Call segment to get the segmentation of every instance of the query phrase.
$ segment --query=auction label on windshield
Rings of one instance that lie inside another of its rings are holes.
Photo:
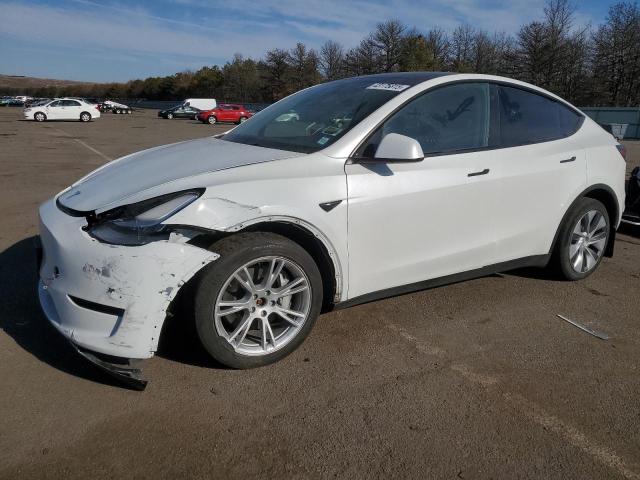
[[[376,83],[366,87],[366,89],[383,90],[400,92],[410,87],[408,85],[388,83]]]

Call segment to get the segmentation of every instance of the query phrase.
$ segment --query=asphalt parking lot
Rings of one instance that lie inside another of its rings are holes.
[[[20,121],[21,109],[0,109],[0,287],[4,295],[0,307],[0,478],[321,478],[607,478],[640,479],[640,232],[625,230],[618,236],[615,257],[605,260],[597,272],[583,282],[560,282],[537,270],[510,272],[321,315],[309,339],[293,355],[269,367],[246,371],[225,370],[213,364],[187,331],[171,328],[158,354],[144,368],[151,381],[144,393],[124,389],[80,358],[45,320],[37,303],[33,238],[37,233],[37,205],[106,161],[147,147],[220,133],[230,126],[210,126],[187,120],[161,120],[150,110],[123,116],[108,114],[88,125],[77,122],[39,123]],[[555,317],[559,313],[610,335],[610,340],[602,341]],[[629,166],[640,163],[640,142],[628,142]]]

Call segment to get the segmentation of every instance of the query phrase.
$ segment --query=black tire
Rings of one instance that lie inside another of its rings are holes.
[[[216,124],[217,122],[217,120],[215,116],[212,115],[207,118],[207,122],[212,125]]]
[[[238,124],[242,123],[247,120],[247,117],[243,116],[241,117],[240,118],[238,122]]]
[[[169,113],[165,116],[167,117],[165,118],[170,120],[174,118],[173,115],[174,114]]]
[[[87,122],[91,121],[91,114],[88,112],[82,112],[80,115],[80,121],[83,122]]]
[[[195,319],[197,332],[203,346],[214,359],[230,368],[243,369],[259,367],[276,362],[293,352],[307,337],[320,313],[323,295],[323,287],[320,272],[312,257],[301,246],[285,237],[276,234],[259,232],[247,232],[224,238],[209,248],[220,255],[220,258],[212,263],[198,279],[195,294]],[[252,260],[271,255],[277,255],[295,262],[304,272],[308,278],[311,290],[311,303],[307,319],[296,336],[280,349],[268,354],[257,356],[243,355],[236,352],[226,339],[219,335],[214,324],[213,310],[220,291],[232,274],[239,268]]]
[[[604,255],[605,254],[601,253],[594,266],[585,272],[579,272],[574,269],[571,263],[570,256],[570,248],[573,231],[580,219],[588,212],[594,210],[598,211],[604,217],[606,224],[606,239],[604,252],[610,236],[610,219],[606,208],[600,201],[590,198],[585,197],[578,200],[566,215],[565,220],[559,231],[551,266],[565,279],[570,281],[579,280],[587,277],[593,273],[598,267]]]
[[[36,122],[42,122],[46,121],[47,117],[45,116],[47,115],[42,112],[36,112],[33,117]]]

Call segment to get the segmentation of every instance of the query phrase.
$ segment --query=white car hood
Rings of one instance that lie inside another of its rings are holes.
[[[153,188],[156,194],[159,186],[167,185],[165,193],[173,193],[171,182],[191,177],[195,180],[189,188],[208,187],[197,183],[197,176],[203,174],[231,168],[287,158],[301,155],[299,153],[235,143],[210,137],[157,147],[132,154],[109,163],[94,171],[77,182],[59,196],[58,200],[64,207],[81,212],[95,211],[112,204],[123,204],[127,198]]]

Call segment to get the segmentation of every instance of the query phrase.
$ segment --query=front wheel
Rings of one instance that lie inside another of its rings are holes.
[[[212,115],[210,116],[209,116],[207,120],[209,124],[214,125],[217,121],[216,117]]]
[[[244,116],[240,117],[238,124],[239,123],[244,123],[247,119],[247,117]]]
[[[170,113],[166,115],[166,118],[169,119],[173,119],[173,114]]]
[[[41,112],[37,112],[34,116],[34,120],[38,122],[44,122],[46,119],[47,118],[45,114]]]
[[[590,198],[581,198],[570,211],[560,231],[556,248],[555,256],[556,266],[564,278],[571,280],[577,280],[585,278],[594,272],[600,263],[604,254],[610,234],[610,221],[608,213],[604,205],[597,200]]]
[[[220,258],[211,264],[199,281],[195,297],[195,318],[198,335],[205,349],[219,362],[233,368],[244,369],[266,365],[279,360],[295,350],[310,332],[320,312],[323,294],[322,282],[319,270],[311,256],[299,245],[279,235],[268,233],[242,233],[224,239],[212,246],[211,250],[220,254]]]

